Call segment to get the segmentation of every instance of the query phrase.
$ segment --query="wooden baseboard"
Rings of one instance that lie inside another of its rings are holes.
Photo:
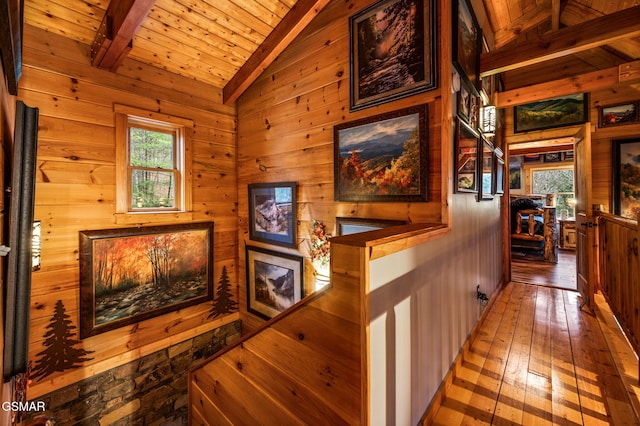
[[[432,424],[434,419],[444,400],[446,399],[448,391],[453,383],[459,372],[462,367],[463,362],[483,323],[494,302],[505,287],[504,282],[498,286],[498,290],[493,293],[489,301],[485,307],[479,319],[462,346],[439,387],[427,408],[418,425],[425,426]]]

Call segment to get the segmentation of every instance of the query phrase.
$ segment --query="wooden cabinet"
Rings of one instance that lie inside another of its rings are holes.
[[[568,219],[563,219],[559,220],[560,231],[559,248],[566,249],[576,249],[576,224],[574,218],[570,218]]]

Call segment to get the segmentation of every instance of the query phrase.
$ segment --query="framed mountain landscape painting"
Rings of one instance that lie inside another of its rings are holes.
[[[436,88],[436,62],[435,47],[436,27],[435,0],[380,0],[350,18],[350,69],[351,75],[350,110],[354,111]]]
[[[428,201],[427,184],[427,106],[421,105],[345,123],[334,127],[334,197],[336,201]]]
[[[577,94],[559,97],[517,106],[514,107],[514,132],[517,133],[580,124],[588,121],[588,93]]]

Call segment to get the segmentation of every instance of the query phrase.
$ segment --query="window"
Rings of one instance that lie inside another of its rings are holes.
[[[558,219],[569,217],[574,217],[575,196],[574,191],[574,172],[573,167],[562,167],[564,168],[544,169],[532,169],[532,192],[536,194],[545,194],[556,193],[556,215]]]
[[[189,130],[194,124],[189,120],[123,106],[115,105],[116,119],[117,212],[122,214],[145,213],[186,212],[191,209],[191,201],[190,158],[187,158],[191,151],[190,147]]]

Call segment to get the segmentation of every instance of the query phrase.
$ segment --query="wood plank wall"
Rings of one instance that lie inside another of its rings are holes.
[[[442,152],[442,93],[440,89],[353,113],[349,113],[349,17],[370,4],[369,0],[356,0],[347,2],[332,1],[311,23],[305,30],[238,100],[238,158],[240,241],[257,245],[248,241],[248,225],[247,184],[261,182],[298,181],[298,249],[281,249],[308,257],[309,231],[314,218],[325,223],[330,233],[335,235],[336,217],[356,217],[404,220],[414,223],[443,221],[442,206],[447,194],[442,191],[441,155],[451,155],[448,151]],[[424,103],[428,104],[429,142],[429,196],[431,201],[427,203],[356,203],[334,202],[333,173],[333,127],[337,124]],[[263,322],[252,315],[242,317],[244,326],[251,330]],[[307,261],[307,278],[311,278],[312,265]],[[245,267],[242,252],[240,258],[240,270]],[[244,299],[244,285],[241,285],[241,299]],[[439,46],[448,46],[447,42],[440,40]],[[447,76],[451,69],[447,64]]]
[[[125,61],[116,75],[89,66],[89,46],[32,27],[25,26],[24,75],[20,82],[19,96],[26,104],[40,109],[38,161],[35,218],[43,222],[42,269],[33,275],[29,358],[34,364],[43,348],[43,334],[51,319],[55,302],[61,299],[73,325],[79,326],[79,291],[78,232],[82,230],[115,228],[115,149],[113,104],[117,103],[191,119],[196,123],[192,131],[193,147],[193,221],[214,221],[214,287],[225,265],[232,284],[237,284],[237,266],[236,109],[221,104],[221,90],[130,60]],[[82,367],[54,374],[32,384],[29,397],[35,397],[207,331],[238,318],[238,312],[217,320],[206,320],[212,305],[205,303],[83,340],[79,347],[92,352]]]

